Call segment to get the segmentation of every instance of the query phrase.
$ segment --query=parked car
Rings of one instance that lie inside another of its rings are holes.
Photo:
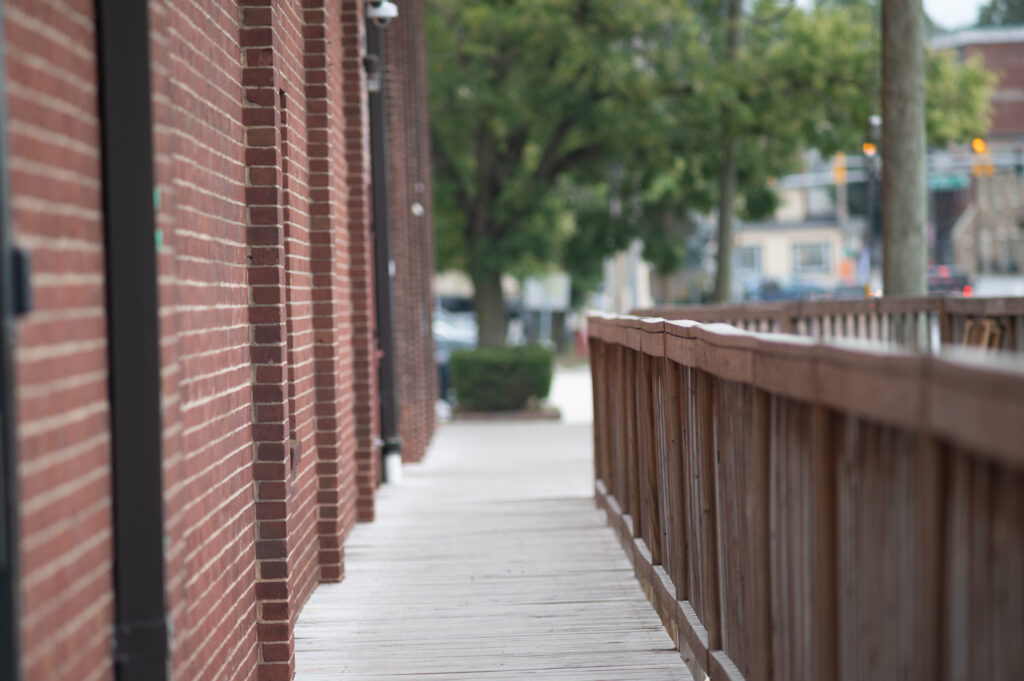
[[[962,269],[955,265],[939,265],[928,268],[928,294],[933,295],[960,295],[964,297],[972,297],[974,292],[973,285],[970,278]]]
[[[864,299],[870,297],[870,287],[866,284],[839,284],[826,296],[831,299],[847,300]]]
[[[827,290],[823,287],[812,283],[796,281],[782,282],[772,279],[766,279],[752,285],[746,289],[744,299],[769,302],[777,301],[818,299],[826,296]]]
[[[435,351],[435,361],[438,368],[440,397],[452,403],[452,391],[449,370],[449,359],[453,351],[476,348],[478,341],[478,327],[475,313],[470,300],[468,307],[457,301],[465,299],[447,299],[449,304],[445,304],[445,299],[439,299],[434,309],[432,327]]]

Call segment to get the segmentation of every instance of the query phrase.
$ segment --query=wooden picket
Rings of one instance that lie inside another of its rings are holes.
[[[919,680],[1018,679],[1024,664],[1024,380],[1024,363],[1015,356],[952,348],[938,354],[901,351],[891,344],[836,345],[797,335],[746,332],[727,325],[647,318],[595,316],[588,323],[593,352],[597,494],[654,603],[695,675],[706,674],[714,681],[803,681],[899,678]],[[812,326],[836,337],[857,329],[883,328],[912,340],[921,329],[919,314],[966,314],[939,304],[914,313],[906,302],[888,307],[882,324],[865,309],[839,320],[814,315]],[[760,328],[780,329],[778,305]]]

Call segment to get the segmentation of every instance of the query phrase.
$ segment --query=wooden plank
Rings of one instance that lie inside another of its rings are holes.
[[[628,512],[630,486],[628,456],[629,443],[628,436],[628,390],[627,359],[628,349],[621,345],[615,345],[615,385],[613,407],[616,432],[615,473],[615,484],[613,488],[613,494],[620,505]]]
[[[607,481],[607,470],[604,462],[606,441],[604,433],[608,420],[606,416],[605,403],[608,397],[608,392],[605,386],[605,369],[604,344],[599,340],[589,340],[589,352],[591,368],[592,401],[593,409],[593,421],[595,425],[593,429],[593,460],[595,479]]]
[[[673,521],[671,496],[676,493],[676,480],[671,476],[667,411],[670,407],[667,368],[667,360],[662,356],[653,359],[653,370],[652,385],[654,392],[652,405],[658,503],[658,518],[660,553],[660,563],[669,575],[672,571],[672,556],[674,534],[671,527]]]
[[[993,620],[993,643],[992,650],[993,670],[992,679],[1002,681],[1019,678],[1024,668],[1024,571],[1024,474],[1009,475],[1004,472],[996,475],[990,532],[992,537],[989,588],[990,615]]]
[[[684,369],[677,364],[667,360],[669,395],[666,407],[667,419],[669,472],[671,496],[670,501],[670,518],[669,529],[671,533],[672,556],[670,573],[676,589],[676,599],[681,600],[688,599],[688,570],[690,561],[685,522],[686,496],[686,477],[684,463],[688,450],[688,432],[685,427],[684,380]]]
[[[748,461],[750,481],[750,494],[746,500],[745,513],[752,542],[750,587],[746,603],[751,639],[750,657],[747,672],[749,681],[772,681],[771,601],[770,592],[770,450],[770,399],[767,393],[752,387],[751,400],[751,456]]]
[[[970,510],[971,506],[971,478],[972,468],[969,461],[965,456],[954,454],[950,457],[949,474],[949,495],[947,509],[948,523],[946,549],[946,573],[944,589],[945,619],[945,631],[943,652],[946,681],[969,681],[973,678],[969,653],[970,637],[970,624],[969,619],[971,596],[969,587],[971,574],[969,553],[968,548],[971,542]]]
[[[654,393],[654,358],[645,353],[637,355],[636,389],[637,393],[636,405],[638,474],[641,518],[641,535],[651,553],[653,565],[661,564],[661,529],[660,506],[658,487],[658,467],[654,427],[654,414],[655,410]]]
[[[551,424],[458,424],[443,426],[424,464],[406,466],[402,487],[383,486],[378,495],[378,521],[356,527],[346,545],[346,577],[342,583],[319,585],[301,612],[296,627],[296,681],[385,681],[409,678],[510,680],[536,677],[572,681],[628,680],[649,681],[690,680],[690,675],[656,613],[651,608],[602,513],[593,507],[588,428]]]
[[[699,667],[706,672],[709,668],[709,637],[704,625],[690,601],[680,601],[680,613],[681,619],[679,623],[680,633],[697,660]]]
[[[811,641],[814,652],[816,679],[838,679],[838,619],[837,598],[835,456],[832,446],[832,414],[827,408],[816,406],[812,414],[812,457],[811,464],[813,492],[812,521],[813,543],[811,565],[811,584],[813,619],[813,635]]]
[[[741,669],[749,668],[751,647],[749,621],[755,614],[748,609],[749,589],[755,579],[749,532],[751,526],[745,510],[751,492],[748,486],[752,445],[749,430],[752,421],[750,388],[741,384],[717,380],[714,391],[715,437],[716,441],[715,472],[715,495],[716,543],[721,611],[721,649]]]
[[[640,463],[637,428],[638,423],[636,406],[638,401],[636,377],[638,372],[638,351],[627,348],[624,366],[624,381],[626,388],[624,395],[623,412],[625,416],[625,444],[626,476],[628,487],[624,506],[628,511],[633,523],[635,537],[642,536],[642,523],[640,473]]]
[[[946,493],[946,456],[934,441],[922,438],[912,460],[913,512],[912,537],[914,561],[912,573],[913,583],[907,590],[911,598],[913,636],[910,681],[928,681],[941,678],[941,659],[938,653],[942,647],[942,599],[945,574],[944,553]]]
[[[988,456],[1017,470],[1024,470],[1024,419],[1020,418],[1024,405],[1024,369],[1018,357],[994,357],[989,361],[982,361],[977,354],[960,351],[931,363],[927,387],[928,427],[944,439],[963,447],[974,455]]]
[[[748,681],[740,669],[726,654],[721,651],[712,651],[709,656],[709,676],[711,681]]]
[[[817,681],[815,639],[813,628],[813,580],[811,576],[813,545],[813,493],[811,463],[812,407],[773,395],[771,407],[771,590],[773,633],[773,678],[790,681]]]
[[[699,439],[697,434],[699,427],[698,408],[699,398],[697,377],[699,370],[687,367],[683,372],[683,393],[685,397],[683,429],[683,441],[685,448],[682,458],[684,512],[683,517],[686,547],[688,551],[686,593],[689,601],[696,611],[701,607],[702,590],[700,585],[704,543],[701,541],[700,522],[700,494],[698,468]]]
[[[699,538],[701,549],[700,563],[695,566],[699,575],[700,608],[698,613],[707,632],[709,650],[721,648],[721,620],[716,532],[717,528],[715,501],[715,459],[716,447],[714,421],[714,388],[716,379],[706,372],[700,371],[697,375],[697,391],[695,432],[697,448],[695,452]]]

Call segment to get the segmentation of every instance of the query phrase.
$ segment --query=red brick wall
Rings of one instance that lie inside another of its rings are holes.
[[[379,460],[368,141],[361,0],[181,0],[150,3],[152,103],[157,205],[167,596],[172,631],[171,666],[174,679],[230,681],[290,679],[293,671],[293,625],[315,584],[343,578],[343,541],[357,518],[372,519]],[[100,151],[93,0],[10,0],[5,4],[12,203],[15,241],[32,252],[36,308],[20,325],[16,354],[23,566],[23,644],[26,679],[112,680],[111,636],[114,608],[111,478]],[[417,356],[428,357],[429,315],[399,314],[418,333],[399,340],[412,386],[403,397],[404,435],[420,455],[432,428],[433,385],[415,377],[418,371],[432,381],[432,359],[419,367]],[[396,110],[414,118],[393,162],[407,202],[411,186],[429,210],[429,172],[423,145],[415,146],[415,134],[426,134],[424,113],[397,101]],[[406,308],[429,301],[429,260],[429,219],[415,223],[416,241],[402,240],[411,273],[398,283]],[[394,97],[422,97],[422,80],[412,89],[394,90]],[[416,76],[415,50],[406,56],[406,72]],[[429,392],[423,409],[414,401]]]
[[[33,252],[35,312],[20,325],[15,347],[21,525],[23,666],[26,679],[93,681],[113,678],[108,639],[113,616],[112,577],[111,484],[102,208],[93,0],[7,0],[5,10],[11,217],[15,243]]]
[[[997,74],[998,80],[992,99],[992,123],[991,136],[1013,136],[1024,134],[1024,42],[970,45],[964,47],[964,54],[968,56],[979,55],[986,68]]]
[[[365,40],[364,2],[360,0],[340,0],[343,37],[340,62],[343,81],[343,103],[346,173],[344,183],[348,190],[347,200],[350,273],[352,277],[350,310],[353,329],[353,373],[356,450],[357,513],[360,521],[373,521],[375,492],[380,472],[380,449],[376,442],[379,434],[379,403],[377,399],[377,377],[378,361],[375,334],[375,317],[373,241],[371,230],[371,175],[368,130],[368,98],[363,60],[363,47]]]
[[[163,381],[167,598],[175,634],[171,662],[176,679],[253,679],[256,659],[256,623],[252,441],[245,197],[241,73],[238,44],[238,10],[215,0],[151,4],[151,44],[155,161],[160,200],[157,225],[163,235],[159,258]]]
[[[254,438],[256,442],[257,570],[256,594],[259,604],[260,680],[273,681],[291,678],[293,651],[291,631],[297,614],[319,577],[319,556],[330,557],[338,574],[341,553],[321,552],[318,498],[318,443],[323,444],[324,468],[337,467],[337,395],[327,387],[316,400],[317,363],[314,353],[314,298],[320,307],[319,322],[331,323],[331,304],[336,293],[322,283],[314,289],[311,208],[315,207],[327,221],[331,215],[323,196],[311,197],[309,184],[310,148],[319,162],[326,153],[316,142],[326,142],[321,119],[312,120],[319,128],[312,139],[307,136],[307,93],[326,82],[322,70],[305,66],[306,41],[323,53],[324,25],[315,9],[309,10],[315,23],[307,24],[299,3],[272,3],[268,0],[245,0],[240,38],[244,62],[246,165],[250,176],[246,194],[249,224],[252,339],[251,354],[254,367]],[[323,381],[339,360],[332,348],[318,363]],[[324,343],[334,342],[335,328],[320,329]],[[323,237],[330,227],[321,220],[317,230]],[[323,470],[323,477],[336,479],[337,471]],[[333,272],[321,272],[331,283]]]
[[[349,308],[351,292],[348,234],[343,228],[347,215],[347,188],[344,183],[345,161],[343,154],[331,155],[330,150],[344,148],[344,124],[337,98],[341,90],[341,70],[329,67],[340,63],[341,28],[339,3],[322,0],[308,0],[305,4],[307,34],[305,45],[307,116],[311,197],[312,260],[314,296],[317,470],[319,477],[317,497],[319,508],[320,574],[322,580],[336,581],[342,577],[342,541],[355,517],[355,448],[352,379],[352,328]]]
[[[423,0],[409,0],[401,4],[401,14],[384,32],[388,83],[387,96],[392,220],[393,224],[393,255],[396,267],[395,284],[395,345],[400,409],[399,428],[403,443],[403,461],[417,461],[423,458],[435,426],[434,403],[438,395],[437,372],[434,363],[431,325],[433,258],[431,195],[431,173],[426,106],[426,60],[423,21]],[[418,203],[425,209],[422,218],[414,214],[412,207]]]

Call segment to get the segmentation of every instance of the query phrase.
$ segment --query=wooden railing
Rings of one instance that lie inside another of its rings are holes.
[[[793,335],[748,333],[729,326],[622,317],[591,317],[589,324],[594,390],[596,492],[651,598],[697,678],[734,681],[813,681],[879,679],[1010,681],[1024,675],[1024,363],[1015,357],[959,349],[941,356],[826,344]]]
[[[887,297],[853,300],[827,300],[766,303],[677,306],[637,310],[632,314],[673,320],[686,319],[703,323],[724,322],[749,331],[790,333],[819,339],[838,338],[859,338],[899,343],[915,349],[931,351],[950,345],[971,345],[1024,353],[1024,298]]]

